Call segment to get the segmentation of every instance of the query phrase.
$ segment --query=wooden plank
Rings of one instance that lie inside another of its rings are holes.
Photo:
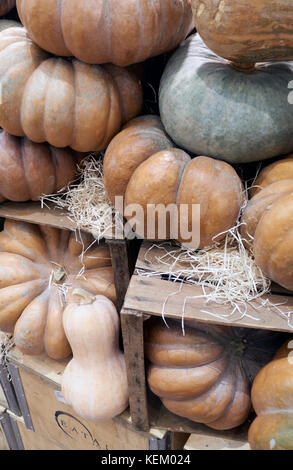
[[[143,322],[143,317],[138,311],[130,315],[122,309],[121,316],[121,323],[124,347],[124,351],[127,370],[130,401],[130,406],[132,422],[135,427],[136,428],[143,431],[148,431],[149,429],[147,401],[144,356]]]
[[[127,290],[130,280],[129,260],[128,259],[127,243],[126,240],[108,240],[107,243],[109,247],[111,255],[112,260],[112,264],[117,297],[117,308],[120,313]]]
[[[271,295],[266,295],[259,299],[246,304],[247,309],[246,315],[241,318],[239,311],[231,315],[232,309],[230,306],[210,302],[207,304],[203,297],[203,292],[201,287],[182,283],[167,281],[151,277],[146,277],[134,275],[131,279],[124,305],[125,310],[137,311],[158,316],[163,316],[178,319],[182,319],[183,313],[186,320],[194,320],[207,323],[262,329],[267,329],[277,331],[293,332],[293,327],[289,326],[287,317],[280,314],[276,308],[268,304],[264,306],[263,303],[269,301],[275,304],[283,304],[279,307],[286,315],[293,311],[293,297],[289,296]]]

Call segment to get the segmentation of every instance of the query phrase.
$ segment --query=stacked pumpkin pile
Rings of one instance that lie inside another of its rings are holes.
[[[175,48],[185,39],[192,27],[192,15],[189,0],[148,2],[85,1],[7,0],[0,2],[0,14],[5,14],[16,5],[20,23],[3,22],[0,35],[0,77],[1,89],[0,122],[0,201],[18,201],[39,200],[42,195],[56,193],[76,178],[76,166],[87,154],[103,151],[124,125],[141,113],[143,104],[142,85],[140,80],[141,66],[136,64]],[[0,330],[14,334],[15,344],[26,354],[38,355],[45,353],[56,361],[74,354],[64,373],[62,386],[65,399],[81,417],[94,421],[105,421],[122,412],[128,405],[128,391],[124,358],[119,348],[119,319],[115,305],[116,299],[110,253],[106,246],[96,244],[94,238],[83,232],[80,236],[64,230],[10,220],[6,220],[0,236]]]

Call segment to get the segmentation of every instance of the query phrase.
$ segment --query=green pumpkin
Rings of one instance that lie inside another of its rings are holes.
[[[264,63],[258,64],[250,70],[241,71],[226,60],[212,53],[204,44],[198,34],[192,36],[181,45],[170,59],[163,74],[160,86],[159,99],[161,118],[167,132],[178,146],[194,154],[214,157],[233,163],[243,163],[267,159],[292,152],[293,148],[293,105],[288,98],[290,93],[289,83],[293,80],[293,62]]]

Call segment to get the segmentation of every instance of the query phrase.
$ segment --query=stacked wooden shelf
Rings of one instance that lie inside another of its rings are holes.
[[[184,316],[185,321],[193,321],[214,324],[277,331],[293,334],[293,328],[289,324],[287,315],[293,310],[293,297],[278,286],[274,286],[274,293],[247,304],[247,315],[242,316],[238,313],[229,316],[230,307],[213,302],[206,303],[202,296],[202,288],[193,284],[168,280],[162,273],[166,272],[166,265],[159,260],[168,248],[165,243],[163,252],[158,245],[143,241],[136,264],[136,269],[131,279],[121,314],[124,348],[128,372],[128,379],[130,390],[130,406],[132,421],[136,428],[146,431],[152,426],[162,429],[195,434],[201,443],[205,442],[210,449],[215,442],[215,449],[224,446],[229,442],[230,447],[247,447],[247,434],[249,421],[241,427],[231,431],[218,432],[201,425],[175,415],[168,411],[161,403],[148,389],[146,381],[146,367],[144,353],[144,325],[152,316],[163,317],[168,323],[168,319],[182,319],[183,306],[185,303]],[[284,315],[278,314],[272,304],[282,304],[282,311]]]

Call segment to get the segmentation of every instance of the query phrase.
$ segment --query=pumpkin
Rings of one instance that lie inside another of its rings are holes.
[[[159,94],[159,105],[162,122],[168,134],[178,146],[196,155],[205,155],[237,164],[263,160],[290,153],[293,148],[293,108],[288,99],[288,85],[292,78],[293,62],[288,62],[271,64],[266,63],[258,64],[248,72],[241,71],[224,59],[217,56],[208,49],[197,34],[190,37],[176,51],[167,64],[161,80]]]
[[[293,153],[284,158],[279,159],[263,168],[255,180],[250,191],[251,198],[252,197],[261,191],[266,187],[273,183],[279,182],[283,180],[289,180],[293,179]]]
[[[218,0],[191,0],[195,23],[197,30],[209,48],[220,56],[243,65],[257,62],[288,59],[293,60],[293,30],[290,26],[293,19],[293,5],[291,0],[225,0],[225,2]]]
[[[140,111],[142,104],[141,84],[135,74],[128,70],[110,64],[103,66],[91,66],[76,60],[67,60],[55,57],[51,57],[32,42],[24,28],[10,28],[0,33],[0,81],[2,88],[2,99],[0,107],[0,125],[9,133],[16,136],[26,136],[36,143],[48,142],[55,147],[70,147],[77,151],[84,152],[97,151],[105,149],[110,140],[120,129],[121,125],[137,115]]]
[[[181,322],[168,319],[168,329],[161,319],[156,318],[146,323],[145,346],[145,354],[150,363],[148,367],[147,380],[152,392],[159,397],[166,408],[173,413],[180,416],[196,422],[205,424],[212,429],[221,430],[231,429],[240,425],[245,422],[251,411],[250,385],[256,374],[263,365],[269,361],[279,344],[280,334],[272,332],[241,328],[234,328],[215,325],[211,326],[194,322],[185,322],[185,335],[183,335]]]
[[[257,375],[253,383],[252,390],[252,403],[257,416],[249,428],[248,439],[252,450],[293,450],[293,418],[292,414],[293,404],[293,377],[292,338],[280,349],[272,361],[263,367]]]
[[[16,201],[38,200],[43,194],[52,194],[57,192],[66,186],[76,178],[76,163],[80,161],[84,155],[78,154],[69,148],[65,149],[60,149],[44,144],[37,144],[32,142],[26,138],[20,138],[12,136],[5,131],[0,130],[0,203],[5,200]]]
[[[128,123],[124,128],[111,142],[106,151],[104,162],[104,179],[106,190],[111,200],[115,205],[115,196],[123,196],[126,208],[138,203],[144,212],[144,219],[142,224],[136,224],[136,232],[143,237],[153,239],[161,239],[160,232],[159,213],[151,205],[168,207],[171,203],[178,206],[185,205],[190,209],[192,205],[200,204],[200,238],[199,247],[203,247],[213,244],[213,238],[233,226],[237,220],[243,200],[243,190],[241,181],[234,169],[227,163],[202,156],[192,160],[188,154],[175,147],[166,134],[158,117],[154,116],[143,116]],[[183,236],[183,224],[186,220],[172,222],[171,217],[166,219],[166,233],[163,239],[170,238],[174,233],[178,235],[177,239],[182,242],[193,243],[188,234]],[[192,210],[189,210],[187,223],[189,234],[197,222],[197,212],[193,218]],[[155,229],[153,234],[149,236],[150,228],[147,221],[154,218],[155,222]],[[147,214],[151,214],[150,219],[147,220]],[[218,237],[217,241],[221,239],[223,235]]]
[[[0,3],[0,16],[2,16],[6,14],[15,7],[16,3],[16,0],[1,0]]]
[[[103,294],[115,302],[115,292],[109,249],[105,245],[97,246],[93,245],[93,239],[90,235],[83,233],[79,242],[75,233],[51,227],[35,225],[6,219],[4,229],[0,234],[0,330],[14,334],[14,340],[17,347],[26,354],[38,355],[44,352],[53,359],[61,359],[67,357],[71,351],[62,326],[62,319],[64,308],[66,304],[66,291],[71,288],[78,287],[82,288],[86,287],[88,291],[94,294]]]
[[[150,57],[166,52],[178,46],[192,28],[192,13],[189,0],[157,0],[153,2],[142,0],[89,0],[81,2],[77,0],[17,0],[17,7],[20,18],[33,40],[42,48],[54,54],[61,56],[74,56],[82,61],[93,64],[112,63],[120,66],[124,66],[143,61]]]
[[[120,324],[117,312],[112,302],[104,296],[89,295],[85,290],[75,289],[72,293],[72,299],[64,311],[63,322],[65,332],[72,349],[73,357],[65,369],[62,378],[62,393],[67,404],[71,406],[76,413],[86,420],[96,422],[107,421],[122,413],[128,407],[128,387],[125,361],[124,356],[119,349],[119,338]]]

